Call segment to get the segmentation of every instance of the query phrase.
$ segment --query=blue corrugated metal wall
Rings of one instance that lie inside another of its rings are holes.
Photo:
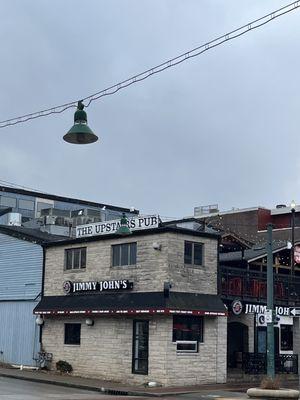
[[[20,240],[10,236],[6,235],[0,233],[0,300],[13,300],[34,299],[41,291],[42,274],[43,252],[41,246],[24,240]]]
[[[36,359],[39,349],[39,328],[35,323],[35,318],[33,314],[33,309],[37,304],[37,302],[29,301],[10,301],[8,302],[0,301],[0,318],[1,322],[0,333],[0,362],[3,362],[13,364],[18,364],[33,366],[37,365],[34,359]]]
[[[17,364],[31,365],[35,365],[36,354],[39,350],[39,341],[38,328],[35,323],[35,319],[33,315],[33,309],[37,303],[37,297],[41,291],[42,277],[43,251],[40,245],[23,240],[17,239],[8,235],[0,234],[0,361]]]

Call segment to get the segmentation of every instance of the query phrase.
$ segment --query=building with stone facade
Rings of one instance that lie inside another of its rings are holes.
[[[218,255],[219,236],[215,233],[209,233],[198,227],[179,224],[162,224],[157,217],[153,216],[141,222],[141,217],[129,221],[129,226],[133,227],[131,235],[123,236],[113,233],[112,225],[96,224],[78,232],[78,238],[57,243],[46,243],[45,250],[43,297],[34,312],[43,323],[41,339],[44,351],[54,355],[50,367],[54,369],[57,361],[64,360],[72,365],[74,374],[133,384],[144,384],[153,381],[165,386],[190,385],[205,383],[222,383],[226,381],[227,310],[217,293]]]
[[[229,370],[236,369],[242,370],[246,373],[264,374],[266,365],[267,339],[267,250],[265,245],[257,244],[251,248],[238,251],[220,253],[219,278],[219,293],[223,301],[228,306],[228,339],[227,346],[228,366]],[[287,241],[273,241],[273,277],[274,309],[275,313],[274,320],[274,349],[276,357],[276,363],[277,373],[291,373],[296,374],[298,370],[297,361],[299,348],[295,346],[294,337],[294,325],[297,320],[295,316],[296,309],[300,304],[299,298],[300,288],[300,272],[299,265],[295,265],[294,270],[291,269],[291,249]]]

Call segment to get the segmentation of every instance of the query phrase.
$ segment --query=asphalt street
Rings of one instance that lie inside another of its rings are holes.
[[[214,391],[210,391],[204,390],[198,393],[197,393],[174,396],[172,396],[165,397],[162,399],[167,400],[221,400],[229,400],[248,399],[248,396],[244,393],[240,392],[219,391],[221,390]]]
[[[136,400],[152,400],[156,397],[142,397],[120,396],[107,395],[91,391],[72,388],[49,384],[39,383],[17,379],[0,377],[0,400],[48,400],[108,400],[106,399],[114,400],[118,399],[129,400],[135,399]],[[229,400],[246,399],[247,397],[245,393],[232,392],[217,390],[202,390],[198,393],[178,395],[171,395],[162,397],[162,399],[167,400]]]
[[[46,400],[50,399],[61,400],[85,400],[128,399],[126,400],[132,399],[132,397],[126,396],[109,396],[90,391],[83,390],[42,383],[38,383],[16,379],[0,377],[0,400]]]

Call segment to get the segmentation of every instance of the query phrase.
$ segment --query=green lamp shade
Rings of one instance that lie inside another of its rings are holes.
[[[128,220],[125,214],[126,213],[123,213],[120,222],[120,226],[116,232],[116,234],[122,235],[123,236],[132,234],[132,233],[128,226]]]
[[[85,122],[79,121],[81,122],[76,122],[69,131],[65,134],[63,138],[66,142],[74,144],[87,144],[97,142],[98,138],[89,127]]]
[[[66,142],[74,144],[87,144],[97,142],[98,138],[89,127],[87,124],[87,115],[84,109],[84,105],[82,101],[79,101],[78,104],[77,109],[74,114],[74,124],[70,130],[65,134],[63,138]]]
[[[120,226],[120,227],[116,232],[116,234],[122,235],[123,236],[132,234],[132,233],[128,227],[126,226]]]

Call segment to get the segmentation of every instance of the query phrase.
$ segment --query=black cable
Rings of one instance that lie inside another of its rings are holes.
[[[231,31],[208,42],[171,59],[134,76],[93,94],[83,98],[82,101],[87,101],[86,107],[90,106],[91,103],[99,98],[115,94],[120,90],[132,85],[132,84],[143,81],[151,76],[161,72],[167,69],[175,66],[189,59],[200,55],[205,52],[243,35],[266,24],[279,17],[297,9],[300,7],[300,1],[295,1],[238,28]],[[52,114],[59,114],[70,108],[77,106],[77,101],[72,101],[72,102],[39,111],[14,118],[0,121],[0,128],[14,125]],[[263,21],[258,24],[259,21]]]

